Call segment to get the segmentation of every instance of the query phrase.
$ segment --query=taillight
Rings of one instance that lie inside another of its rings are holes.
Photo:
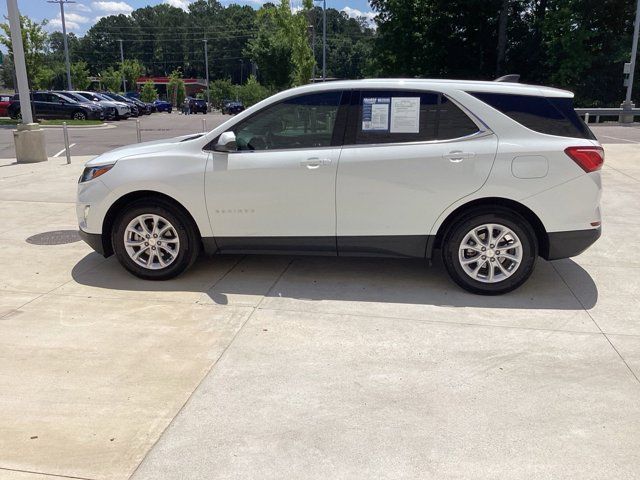
[[[569,147],[565,149],[565,153],[581,167],[585,172],[589,173],[601,169],[604,162],[604,150],[600,147],[594,147],[585,146],[581,147]]]

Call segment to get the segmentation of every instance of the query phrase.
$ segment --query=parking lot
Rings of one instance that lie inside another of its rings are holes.
[[[514,293],[498,297],[480,297],[463,292],[452,283],[437,260],[432,266],[412,260],[271,256],[231,256],[203,258],[183,276],[167,282],[145,282],[126,273],[113,258],[104,259],[74,237],[76,183],[84,162],[94,155],[137,139],[134,119],[101,129],[74,129],[71,133],[73,163],[65,166],[64,155],[41,164],[15,164],[10,128],[0,131],[0,257],[0,478],[15,480],[51,478],[102,479],[345,478],[486,479],[636,479],[640,467],[640,209],[640,128],[602,125],[593,129],[606,147],[603,202],[603,237],[589,250],[575,259],[539,263],[530,281]],[[141,118],[144,141],[201,131],[203,115],[181,116],[175,113]],[[52,156],[62,148],[60,129],[47,130],[48,150]],[[71,243],[51,244],[65,239],[61,233],[42,239],[31,237],[50,231],[69,231]],[[210,129],[225,118],[209,113],[206,124]]]
[[[127,120],[106,122],[104,126],[92,127],[79,127],[69,128],[69,142],[71,146],[70,153],[75,156],[96,155],[126,145],[137,142],[137,132],[136,119],[131,118]],[[185,116],[176,111],[171,114],[165,112],[139,117],[142,142],[199,132],[205,129],[212,129],[232,117],[215,113],[189,115]],[[625,126],[617,124],[601,124],[595,127],[592,123],[591,128],[603,144],[640,144],[640,125],[636,124]],[[47,152],[49,156],[65,157],[62,127],[47,127],[45,131]],[[12,133],[14,126],[0,126],[0,158],[10,159],[15,157]]]

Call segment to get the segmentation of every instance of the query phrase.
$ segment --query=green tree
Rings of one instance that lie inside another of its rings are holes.
[[[44,88],[41,86],[51,81],[49,74],[51,72],[45,72],[44,57],[44,51],[47,43],[48,35],[44,30],[47,20],[38,23],[25,16],[21,16],[20,21],[22,32],[22,36],[27,74],[34,88]],[[8,50],[11,57],[13,60],[13,53],[9,23],[0,23],[0,44],[4,45]]]
[[[169,82],[167,86],[168,101],[172,102],[173,106],[178,106],[182,104],[186,96],[186,91],[185,84],[182,78],[182,72],[176,68],[169,76]]]
[[[141,63],[137,60],[133,59],[126,59],[122,65],[121,68],[129,91],[136,91],[137,82],[143,72],[144,68]]]
[[[304,0],[304,10],[296,14],[292,13],[289,0],[281,0],[278,6],[268,3],[263,6],[258,13],[258,31],[255,37],[249,42],[246,51],[252,60],[257,63],[264,83],[276,89],[283,89],[293,85],[308,83],[312,75],[314,62],[313,53],[309,45],[307,26],[307,18],[311,5],[311,0]]]
[[[99,74],[100,82],[105,89],[110,91],[117,92],[121,89],[122,85],[122,75],[120,71],[116,70],[112,67],[107,68],[109,69],[104,70]]]
[[[85,90],[91,85],[91,81],[89,77],[89,71],[87,63],[83,61],[73,63],[70,67],[71,79],[73,88],[80,90]]]
[[[237,86],[232,83],[230,79],[218,79],[210,82],[210,98],[212,105],[216,108],[221,108],[223,101],[237,98]]]
[[[237,87],[237,94],[238,98],[244,105],[246,107],[250,106],[266,98],[270,95],[270,91],[258,82],[255,76],[250,75],[246,83]]]
[[[141,100],[144,102],[152,102],[158,98],[158,93],[155,87],[153,82],[149,80],[143,84],[140,95]]]

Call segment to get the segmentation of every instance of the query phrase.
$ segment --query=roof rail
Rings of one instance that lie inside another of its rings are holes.
[[[520,74],[509,74],[502,76],[494,80],[496,82],[507,82],[518,83],[520,78]]]

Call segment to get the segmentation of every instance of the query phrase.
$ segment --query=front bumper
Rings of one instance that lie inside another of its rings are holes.
[[[556,260],[576,256],[583,252],[600,238],[601,234],[601,227],[591,229],[560,232],[554,232],[548,233],[548,245],[545,251],[541,252],[541,256],[547,260]]]
[[[105,251],[103,243],[102,234],[96,234],[88,233],[79,228],[79,235],[83,241],[89,245],[93,250],[102,255],[106,257]]]

